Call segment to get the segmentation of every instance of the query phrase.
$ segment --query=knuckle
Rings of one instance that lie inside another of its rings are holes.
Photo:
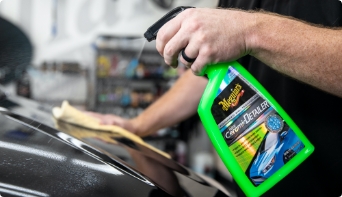
[[[214,50],[211,48],[213,47],[205,46],[202,48],[201,54],[206,57],[209,57],[213,55],[214,54]]]
[[[173,56],[174,54],[175,53],[173,48],[169,46],[166,46],[164,50],[164,55],[167,56]]]
[[[208,36],[204,33],[202,32],[198,34],[198,38],[197,38],[199,43],[203,44],[207,42],[208,38]]]
[[[194,19],[192,21],[191,19],[191,23],[190,21],[188,25],[189,30],[194,32],[198,30],[199,28],[200,30],[200,22],[198,20]]]
[[[201,20],[195,15],[190,15],[185,18],[185,22],[184,24],[188,30],[194,32],[194,31],[198,31],[200,29],[201,25]]]
[[[158,32],[157,35],[157,40],[162,41],[160,42],[164,42],[166,38],[167,33],[165,29],[165,28],[162,27]]]

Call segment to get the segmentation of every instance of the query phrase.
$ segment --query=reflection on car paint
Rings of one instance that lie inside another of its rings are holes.
[[[0,143],[0,156],[6,163],[0,163],[0,169],[3,173],[0,181],[5,184],[16,186],[39,192],[48,196],[114,196],[156,196],[194,196],[194,192],[200,196],[227,196],[219,190],[191,171],[175,162],[150,150],[121,138],[110,137],[109,133],[101,135],[107,139],[112,139],[110,144],[96,137],[79,136],[68,133],[60,129],[56,129],[28,118],[3,110],[0,114],[0,122],[2,126],[0,130],[0,136],[7,136]],[[22,138],[7,134],[14,130],[31,133],[26,137]],[[115,149],[120,149],[126,151],[125,155],[132,163],[128,163],[116,154]],[[20,191],[17,189],[8,189],[0,185],[0,191],[2,195]],[[22,106],[14,105],[16,112],[21,111]],[[85,129],[80,132],[94,132]],[[189,186],[197,189],[188,190]],[[28,114],[33,114],[30,108]],[[75,127],[70,127],[75,132]],[[9,192],[1,192],[7,189]]]

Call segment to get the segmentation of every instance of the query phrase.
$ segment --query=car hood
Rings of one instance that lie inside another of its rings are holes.
[[[2,163],[0,167],[1,174],[0,181],[0,192],[9,194],[22,193],[39,196],[229,196],[228,192],[219,184],[210,178],[199,175],[171,159],[167,158],[148,148],[121,136],[117,136],[110,132],[101,132],[87,129],[53,119],[51,112],[52,107],[43,105],[33,101],[18,97],[2,97],[0,101],[0,122],[2,126],[0,130],[1,139],[0,144]]]

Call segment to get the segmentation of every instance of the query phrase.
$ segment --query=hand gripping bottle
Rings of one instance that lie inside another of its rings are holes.
[[[241,65],[237,61],[208,65],[205,71],[209,80],[198,107],[198,113],[206,131],[219,156],[237,183],[247,196],[260,196],[272,187],[293,170],[309,156],[314,151],[314,147],[308,140],[297,126],[282,108],[256,79]],[[150,35],[156,35],[160,27],[168,21],[184,10],[191,7],[178,7],[173,10],[162,18],[155,24],[151,26],[145,36],[149,41],[153,40]]]

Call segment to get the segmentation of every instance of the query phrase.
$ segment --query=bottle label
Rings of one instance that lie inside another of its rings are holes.
[[[212,107],[211,111],[216,122],[223,137],[240,166],[255,186],[258,186],[283,166],[304,148],[304,144],[293,131],[267,100],[242,76],[233,67],[229,67],[228,71],[221,83]]]

